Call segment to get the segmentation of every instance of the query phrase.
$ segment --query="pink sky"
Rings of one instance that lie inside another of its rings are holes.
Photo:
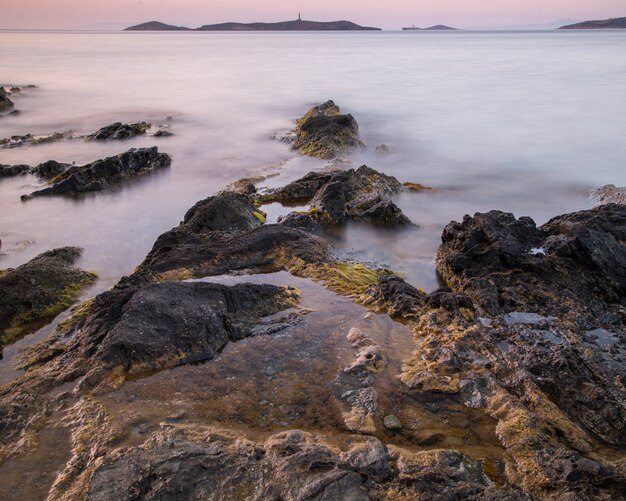
[[[347,19],[363,25],[376,26],[387,29],[396,29],[406,25],[428,26],[434,24],[446,24],[459,27],[539,24],[564,19],[584,20],[626,16],[626,6],[623,0],[478,0],[471,2],[467,0],[331,0],[202,0],[0,0],[0,29],[15,28],[65,28],[104,23],[125,23],[132,24],[152,20],[195,27],[199,25],[231,21],[274,21],[295,19],[299,10],[304,19],[323,21]]]

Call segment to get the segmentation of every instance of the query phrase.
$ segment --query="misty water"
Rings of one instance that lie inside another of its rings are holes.
[[[81,266],[97,272],[101,280],[93,292],[107,288],[140,263],[157,236],[178,223],[189,207],[240,177],[277,172],[266,184],[280,185],[327,164],[320,160],[296,156],[286,145],[270,138],[276,131],[290,128],[293,120],[315,104],[331,99],[357,119],[366,150],[353,154],[354,166],[364,164],[401,179],[436,187],[437,191],[403,195],[398,203],[419,228],[402,231],[377,231],[368,226],[350,225],[329,237],[340,251],[353,258],[384,265],[404,274],[414,285],[430,290],[438,286],[433,264],[442,229],[450,221],[481,210],[499,209],[533,217],[540,224],[561,213],[590,208],[589,190],[607,183],[626,185],[626,113],[626,31],[593,32],[317,33],[96,33],[0,32],[1,84],[37,84],[14,101],[22,115],[0,118],[0,136],[73,130],[75,134],[89,133],[109,123],[145,120],[166,125],[175,136],[164,138],[143,137],[123,142],[89,143],[77,140],[0,151],[0,164],[35,164],[49,159],[80,164],[119,153],[131,147],[156,145],[174,158],[171,167],[116,189],[75,198],[44,197],[23,203],[19,198],[40,183],[32,176],[0,179],[0,268],[14,267],[55,246],[76,245],[85,248]],[[375,154],[374,147],[386,143],[389,154]]]

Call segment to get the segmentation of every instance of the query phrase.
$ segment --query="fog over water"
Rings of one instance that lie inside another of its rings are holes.
[[[333,243],[351,257],[383,264],[405,274],[413,284],[430,290],[437,286],[433,264],[442,229],[450,221],[481,210],[499,209],[533,217],[539,224],[560,213],[591,207],[587,191],[606,183],[626,185],[626,57],[626,30],[589,32],[319,33],[101,33],[0,32],[1,83],[38,85],[14,100],[22,115],[0,118],[0,136],[73,130],[77,134],[89,133],[112,122],[145,120],[169,125],[173,138],[143,137],[123,142],[89,143],[77,140],[0,151],[0,164],[37,163],[50,159],[81,164],[140,146],[156,145],[174,158],[171,167],[113,190],[77,198],[43,197],[24,203],[18,198],[39,183],[33,176],[0,179],[0,269],[20,265],[43,251],[62,245],[81,245],[85,250],[81,265],[98,273],[104,289],[140,263],[158,235],[179,223],[188,207],[243,176],[281,172],[267,183],[278,186],[325,165],[324,161],[299,157],[271,137],[275,131],[287,128],[312,105],[331,99],[357,119],[366,149],[353,155],[354,166],[365,164],[401,179],[433,186],[439,191],[402,195],[398,204],[421,228],[403,231],[377,231],[368,226],[351,225],[332,236]],[[376,155],[373,148],[384,142],[391,153]]]

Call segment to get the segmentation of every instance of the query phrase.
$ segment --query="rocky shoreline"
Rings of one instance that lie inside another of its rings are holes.
[[[46,483],[38,490],[46,499],[320,499],[330,500],[405,499],[621,499],[626,489],[626,206],[607,188],[598,207],[556,217],[538,228],[532,219],[492,210],[452,222],[444,229],[435,265],[447,286],[426,294],[387,268],[342,259],[327,242],[324,231],[352,220],[367,225],[416,229],[394,201],[399,193],[422,190],[366,166],[338,170],[335,162],[328,171],[313,172],[284,186],[267,190],[258,179],[244,179],[190,207],[180,224],[158,237],[141,265],[111,289],[77,306],[52,336],[22,351],[19,363],[26,372],[0,388],[0,488],[8,488],[11,468],[42,468],[41,452],[50,450],[50,436],[67,451],[48,464]],[[350,151],[362,145],[355,120],[329,100],[297,120],[290,141],[295,151],[332,161],[346,160]],[[32,173],[55,180],[47,194],[101,189],[128,176],[119,165],[170,164],[155,148],[129,152],[82,167],[47,165]],[[272,363],[263,370],[269,381],[282,376],[280,366],[302,359],[320,370],[313,384],[290,373],[267,399],[258,397],[252,413],[245,398],[229,399],[228,384],[253,385],[252,373],[221,365],[221,357],[244,358],[250,345],[269,352]],[[211,419],[199,419],[199,399],[183,392],[164,393],[160,385],[185,373],[179,384],[202,385]],[[268,203],[308,207],[268,224],[263,207]],[[273,342],[296,343],[299,335],[310,342],[294,351],[271,351]],[[363,318],[342,317],[334,303],[361,309]],[[293,278],[301,287],[269,284],[271,273]],[[280,415],[279,421],[261,425],[257,415]],[[13,288],[16,297],[5,300],[13,309],[25,292]],[[311,346],[328,338],[329,346],[310,354]],[[154,409],[148,405],[151,391],[163,400]],[[407,335],[386,336],[394,323]],[[0,272],[1,283],[21,269]],[[72,268],[83,286],[88,275]],[[40,295],[36,288],[22,284],[29,294]],[[218,400],[224,416],[214,419]],[[140,154],[141,163],[122,156]],[[41,255],[23,267],[38,266]],[[383,333],[374,327],[384,321]]]

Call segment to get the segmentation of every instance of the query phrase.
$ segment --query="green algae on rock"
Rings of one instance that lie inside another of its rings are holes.
[[[58,314],[71,306],[84,288],[94,282],[95,274],[83,271],[73,266],[80,256],[81,250],[74,247],[65,247],[52,250],[41,254],[30,261],[14,269],[3,270],[0,276],[0,346],[10,343],[38,329],[50,321]]]
[[[296,120],[296,126],[293,132],[294,136],[291,147],[302,155],[315,157],[328,160],[336,158],[355,149],[363,144],[359,138],[358,124],[351,114],[344,115],[333,101],[330,100],[312,108],[302,117]]]

